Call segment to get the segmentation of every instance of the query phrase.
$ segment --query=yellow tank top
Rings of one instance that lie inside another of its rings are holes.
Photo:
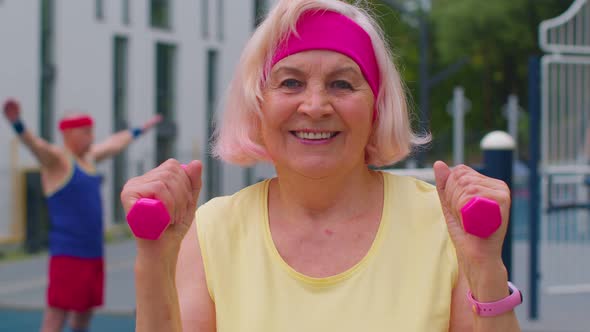
[[[197,212],[198,233],[209,292],[215,304],[218,332],[302,332],[325,331],[352,332],[367,331],[436,332],[449,330],[451,295],[457,276],[457,262],[454,248],[447,231],[435,188],[431,185],[414,179],[384,173],[384,205],[381,223],[371,248],[360,262],[345,272],[326,278],[311,278],[295,271],[281,258],[272,240],[269,226],[267,201],[269,180],[247,187],[232,196],[217,198],[200,207]]]

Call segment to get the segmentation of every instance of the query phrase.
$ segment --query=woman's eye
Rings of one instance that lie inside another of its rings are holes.
[[[282,80],[281,85],[282,87],[291,88],[298,88],[302,86],[302,83],[295,79],[287,79],[283,81]]]
[[[349,82],[341,80],[336,80],[338,81],[335,81],[331,84],[333,88],[342,89],[347,89],[351,90],[353,89],[351,84]]]

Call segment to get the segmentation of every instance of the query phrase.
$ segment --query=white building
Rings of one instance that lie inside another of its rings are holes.
[[[201,199],[235,192],[261,175],[257,172],[221,164],[208,158],[208,140],[217,103],[229,81],[242,48],[254,28],[256,15],[269,6],[262,0],[0,0],[0,101],[12,96],[19,100],[23,109],[23,121],[29,129],[53,142],[61,144],[56,122],[68,109],[89,112],[96,120],[95,134],[98,141],[116,130],[138,125],[156,113],[164,114],[166,121],[160,128],[137,141],[118,159],[98,164],[98,171],[104,175],[103,200],[107,228],[124,219],[118,198],[121,187],[128,178],[146,171],[171,156],[182,161],[197,159],[205,161]],[[30,152],[21,145],[7,122],[0,121],[0,206],[0,243],[24,241],[27,236],[26,220],[33,218],[40,210],[30,203],[41,198],[27,198],[25,194],[39,191],[25,189],[25,172],[35,170],[37,165]]]

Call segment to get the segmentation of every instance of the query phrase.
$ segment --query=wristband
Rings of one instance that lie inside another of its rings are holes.
[[[510,295],[500,300],[493,302],[488,302],[486,303],[475,300],[470,290],[467,296],[470,303],[471,303],[473,312],[480,316],[485,317],[490,317],[497,316],[514,309],[516,306],[520,305],[523,301],[523,297],[521,292],[510,282],[508,282],[509,291]]]
[[[142,135],[143,133],[143,129],[138,127],[134,127],[136,128],[132,128],[131,131],[132,137],[135,139]]]
[[[13,128],[18,135],[20,135],[25,131],[25,127],[23,123],[22,123],[20,119],[12,123]]]

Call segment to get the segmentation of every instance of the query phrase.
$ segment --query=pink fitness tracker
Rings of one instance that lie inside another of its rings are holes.
[[[500,300],[493,302],[479,302],[474,299],[473,295],[470,290],[467,295],[468,299],[472,305],[473,312],[483,317],[490,317],[497,316],[512,310],[523,302],[522,293],[510,282],[508,282],[509,289],[510,295]]]

